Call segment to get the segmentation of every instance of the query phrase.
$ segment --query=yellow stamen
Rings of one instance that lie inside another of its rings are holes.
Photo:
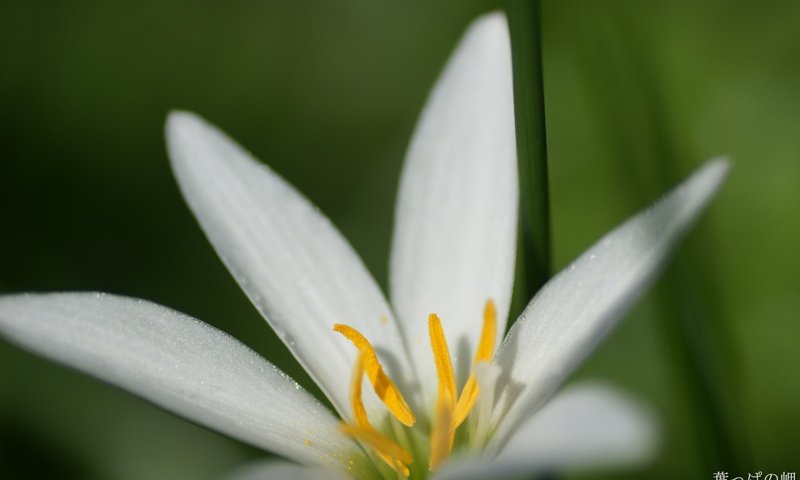
[[[436,314],[429,314],[429,335],[439,382],[440,397],[443,389],[446,389],[452,399],[456,397],[456,385],[454,373],[448,346],[443,331],[440,319]]]
[[[374,430],[369,421],[363,402],[361,394],[362,390],[362,380],[365,372],[364,367],[365,353],[359,353],[353,372],[350,391],[351,399],[351,405],[356,424],[342,423],[341,430],[345,433],[369,445],[381,459],[396,471],[408,477],[410,472],[407,465],[413,461],[410,453],[389,438]]]
[[[376,394],[383,402],[389,410],[400,422],[409,427],[414,425],[416,418],[400,392],[391,380],[385,373],[371,344],[362,334],[353,328],[342,324],[334,324],[334,331],[339,332],[353,343],[363,356],[363,368],[371,383]]]
[[[447,343],[439,317],[435,314],[429,314],[429,335],[438,378],[438,393],[430,439],[429,469],[434,471],[447,459],[453,448],[456,430],[464,421],[474,407],[480,392],[474,367],[481,362],[489,362],[494,352],[497,328],[496,309],[493,301],[489,299],[485,304],[481,334],[474,357],[472,372],[458,397],[454,371]],[[359,351],[350,388],[351,405],[355,424],[342,424],[342,431],[371,448],[375,454],[397,472],[408,478],[410,472],[407,466],[413,462],[411,454],[392,439],[375,430],[370,423],[362,397],[363,374],[367,375],[376,394],[399,421],[410,428],[417,420],[401,393],[384,371],[373,347],[361,333],[348,325],[335,324],[333,329],[351,341]]]
[[[480,340],[474,356],[473,368],[467,381],[463,388],[455,408],[454,421],[454,429],[457,429],[467,417],[474,406],[479,393],[479,389],[474,368],[475,365],[482,361],[490,361],[493,353],[496,336],[496,312],[494,303],[491,299],[486,302],[484,313],[484,320]]]
[[[357,425],[364,428],[372,428],[365,409],[362,398],[362,382],[364,371],[364,354],[359,353],[354,367],[350,391],[351,406],[356,424]]]
[[[371,428],[366,428],[344,423],[341,427],[342,432],[369,445],[381,459],[396,471],[407,477],[411,474],[406,464],[413,464],[413,458],[409,452],[389,438]]]
[[[443,394],[437,401],[434,422],[430,440],[430,450],[429,469],[432,471],[440,466],[443,461],[448,457],[452,449],[454,441],[455,431],[453,427],[453,399],[446,390],[442,390]]]
[[[431,434],[431,445],[429,465],[430,470],[437,468],[447,457],[452,449],[455,435],[454,421],[454,399],[456,395],[456,383],[448,347],[442,328],[441,322],[436,314],[430,314],[429,319],[429,334],[438,376],[438,397],[436,405],[433,427]]]

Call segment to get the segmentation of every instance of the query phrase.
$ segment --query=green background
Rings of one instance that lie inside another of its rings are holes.
[[[236,336],[305,384],[311,383],[228,276],[183,202],[167,164],[162,129],[167,110],[190,109],[213,121],[297,186],[337,224],[385,287],[394,198],[404,150],[428,90],[468,21],[497,3],[473,1],[248,1],[214,2],[145,0],[57,2],[2,0],[0,14],[0,291],[100,290],[150,299],[196,316]],[[660,283],[584,365],[576,376],[609,379],[653,406],[663,421],[663,449],[654,464],[626,473],[630,478],[710,478],[716,469],[747,476],[730,465],[713,465],[714,440],[703,437],[703,414],[692,409],[690,379],[697,369],[684,363],[667,333],[678,315],[681,292],[694,292],[690,303],[709,315],[688,322],[699,351],[708,351],[713,389],[724,399],[728,441],[736,445],[741,466],[767,473],[799,470],[800,252],[800,1],[627,1],[544,1],[543,42],[555,266],[562,267],[607,230],[646,205],[710,156],[729,154],[735,165],[725,186]],[[263,453],[177,418],[127,394],[0,342],[0,476],[14,478],[163,479],[211,479]]]

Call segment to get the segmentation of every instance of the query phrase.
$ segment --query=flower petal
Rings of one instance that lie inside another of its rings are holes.
[[[437,83],[422,113],[408,152],[400,184],[391,260],[391,291],[392,303],[409,338],[409,347],[429,400],[436,397],[436,377],[433,358],[425,337],[427,317],[431,313],[438,313],[456,359],[455,365],[460,384],[466,379],[481,330],[484,305],[490,297],[496,304],[498,316],[498,344],[505,328],[513,280],[518,194],[510,47],[506,19],[502,13],[494,13],[481,18],[470,26]]]
[[[563,380],[589,353],[616,322],[630,305],[652,282],[677,242],[711,199],[730,169],[726,160],[715,160],[705,165],[653,207],[633,217],[604,237],[543,287],[527,307],[508,335],[494,361],[502,368],[499,404],[495,411],[496,420],[505,415],[492,442],[502,443],[520,422],[546,400]]]
[[[495,459],[467,459],[445,466],[437,480],[450,479],[495,479],[541,472],[604,467],[616,467],[627,466],[647,460],[655,453],[658,442],[658,429],[654,418],[650,411],[611,387],[600,384],[587,383],[570,387],[557,395],[530,419],[525,421]]]
[[[24,348],[113,384],[191,420],[261,448],[275,452],[300,462],[346,469],[351,455],[360,456],[358,447],[339,433],[337,420],[320,403],[282,372],[232,337],[200,321],[170,309],[145,301],[98,293],[57,293],[0,296],[0,334]]]
[[[236,144],[223,133],[193,114],[176,111],[169,116],[166,131],[172,165],[186,200],[218,254],[250,299],[330,399],[343,417],[349,418],[348,393],[349,377],[356,358],[356,349],[332,330],[334,323],[343,323],[355,328],[370,339],[390,373],[402,389],[403,380],[396,371],[410,372],[408,360],[399,331],[384,296],[352,248],[324,215],[290,185]],[[376,406],[374,397],[368,397],[368,408]]]
[[[237,469],[230,474],[224,477],[225,480],[270,480],[281,479],[304,480],[344,480],[349,477],[341,475],[331,471],[285,462],[270,460],[262,460],[245,465]]]

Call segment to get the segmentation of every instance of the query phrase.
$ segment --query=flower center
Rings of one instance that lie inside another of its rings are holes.
[[[479,394],[479,386],[476,375],[476,365],[481,362],[489,362],[493,353],[496,335],[496,313],[494,303],[490,298],[485,304],[482,330],[470,374],[458,397],[454,372],[448,346],[439,317],[433,313],[428,318],[429,335],[438,379],[438,397],[435,405],[432,427],[429,433],[429,469],[434,470],[448,457],[453,448],[456,431],[473,409]],[[335,324],[333,328],[353,343],[359,352],[354,368],[350,391],[350,398],[354,423],[344,422],[341,429],[344,433],[367,445],[375,454],[395,471],[406,477],[410,474],[408,466],[413,463],[413,457],[407,449],[374,428],[370,422],[362,398],[362,381],[365,373],[375,393],[395,418],[406,427],[412,427],[417,420],[400,391],[386,374],[371,344],[359,331],[347,325]]]

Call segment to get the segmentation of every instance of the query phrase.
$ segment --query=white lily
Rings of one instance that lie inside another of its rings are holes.
[[[609,233],[551,281],[534,298],[497,349],[506,325],[512,287],[518,198],[510,51],[506,21],[502,14],[491,14],[476,21],[469,29],[431,95],[411,143],[400,186],[391,259],[391,307],[345,238],[305,197],[217,129],[190,113],[171,113],[165,127],[172,164],[185,198],[220,257],[253,303],[324,392],[336,410],[338,418],[290,378],[235,339],[199,320],[146,301],[98,293],[23,294],[0,297],[0,333],[14,343],[118,386],[189,419],[296,462],[271,462],[246,468],[240,478],[322,478],[341,477],[483,478],[576,464],[633,461],[650,452],[654,435],[648,414],[621,394],[597,385],[571,387],[542,406],[654,278],[678,240],[714,194],[729,169],[725,161],[710,162],[654,206]],[[361,385],[365,374],[374,388]]]

